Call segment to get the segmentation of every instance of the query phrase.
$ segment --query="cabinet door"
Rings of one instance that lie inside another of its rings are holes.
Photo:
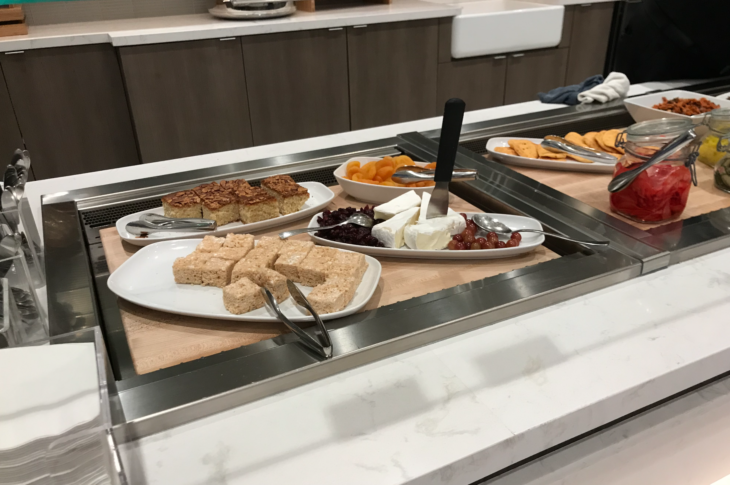
[[[463,99],[466,104],[467,110],[483,109],[496,106],[501,106],[504,102],[507,56],[492,56],[469,59],[456,60],[438,65],[438,95],[436,109],[442,109],[444,102],[451,98],[456,97]]]
[[[19,148],[23,149],[24,147],[13,108],[4,78],[1,74],[0,77],[0,162],[3,166],[10,162],[10,159],[14,151]]]
[[[110,45],[100,44],[34,50],[0,55],[0,59],[22,136],[33,160],[33,171],[38,179],[70,175],[137,164],[138,159],[131,122],[116,54]]]
[[[141,156],[144,163],[249,147],[252,143],[244,68],[240,43],[237,38],[198,41],[124,47],[119,50]]]
[[[510,104],[537,100],[538,92],[546,92],[554,88],[565,86],[565,78],[568,55],[568,49],[547,49],[523,53],[513,54],[508,55],[507,76],[505,98],[505,104]]]
[[[574,7],[570,48],[566,80],[566,84],[576,84],[593,75],[604,74],[605,63],[611,30],[614,6],[614,2],[607,2],[594,4],[578,5]]]
[[[334,29],[283,33],[245,37],[241,39],[249,93],[253,138],[255,145],[260,145],[349,131],[350,127],[350,116],[348,99],[347,56],[346,34],[344,29]]]
[[[437,116],[440,110],[436,110],[438,47],[438,19],[348,27],[348,48],[351,122],[353,130]]]

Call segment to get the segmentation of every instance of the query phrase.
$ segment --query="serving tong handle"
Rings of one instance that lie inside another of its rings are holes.
[[[547,135],[540,144],[547,149],[556,150],[585,158],[597,163],[615,165],[617,161],[616,157],[604,152],[599,151],[591,148],[579,146],[568,141],[562,137],[554,135]]]
[[[161,225],[140,220],[129,222],[126,226],[126,231],[133,235],[139,235],[157,232],[183,232],[212,231],[217,229],[217,222],[210,220],[202,220],[206,222],[188,222],[182,221]]]
[[[309,310],[315,320],[317,327],[316,340],[300,327],[290,320],[282,311],[276,299],[270,291],[266,287],[261,287],[260,290],[269,307],[273,309],[280,321],[286,325],[292,332],[298,336],[302,343],[327,360],[332,357],[332,344],[327,330],[318,314],[314,310],[301,292],[291,280],[287,280],[287,285],[294,300],[299,304]]]

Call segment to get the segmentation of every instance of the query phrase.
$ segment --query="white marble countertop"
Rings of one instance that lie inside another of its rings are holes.
[[[730,328],[725,324],[730,308],[730,250],[724,250],[591,294],[285,392],[121,447],[131,484],[279,484],[467,484],[568,439],[595,428],[730,369]],[[292,142],[144,165],[146,177],[382,138],[405,132],[438,129],[440,117]],[[37,220],[40,216],[40,195],[139,178],[139,167],[126,168],[30,183],[25,188]],[[562,107],[532,102],[466,113],[467,123]],[[632,87],[631,94],[683,85],[653,83]]]
[[[124,46],[207,39],[348,26],[455,16],[461,10],[457,7],[416,0],[397,0],[390,5],[376,4],[325,10],[311,13],[299,11],[285,18],[251,21],[236,21],[217,19],[208,14],[199,14],[91,22],[29,26],[29,35],[0,38],[0,52],[103,43],[110,43],[115,46]]]

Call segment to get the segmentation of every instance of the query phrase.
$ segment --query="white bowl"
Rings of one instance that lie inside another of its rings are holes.
[[[362,165],[371,161],[378,161],[382,158],[372,157],[356,157],[348,160],[342,165],[334,171],[334,175],[343,191],[354,198],[361,201],[373,204],[380,204],[385,203],[407,192],[414,190],[420,197],[425,192],[431,193],[435,187],[394,187],[370,184],[349,180],[345,178],[347,164],[352,161],[360,161]],[[415,162],[419,166],[424,166],[428,164],[421,162]]]
[[[695,99],[704,98],[718,105],[722,108],[730,108],[730,100],[682,90],[672,90],[641,96],[624,99],[625,106],[633,118],[637,122],[666,118],[676,118],[691,119],[694,124],[700,124],[707,113],[692,116],[688,116],[652,108],[652,106],[662,102],[662,98],[672,99],[675,98],[691,98]]]

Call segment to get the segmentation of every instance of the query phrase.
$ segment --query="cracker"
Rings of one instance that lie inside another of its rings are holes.
[[[529,158],[536,159],[538,158],[537,145],[529,141],[525,140],[518,140],[508,140],[508,143],[512,149],[516,152],[518,156]]]
[[[582,135],[581,135],[576,132],[571,132],[567,134],[566,134],[564,138],[569,142],[580,146],[586,147],[588,146],[585,142]]]
[[[616,146],[616,140],[617,136],[621,131],[617,129],[611,129],[613,130],[608,130],[603,133],[601,140],[606,146],[608,148],[612,151],[620,153],[623,153],[623,150]]]
[[[567,154],[564,152],[555,152],[548,149],[539,145],[537,147],[538,154],[541,159],[554,159],[561,160],[566,158]]]
[[[596,139],[599,134],[599,132],[588,132],[583,136],[583,140],[589,148],[592,148],[597,150],[601,150],[601,148]]]
[[[517,153],[510,147],[496,147],[495,146],[494,151],[508,155],[517,156]]]

